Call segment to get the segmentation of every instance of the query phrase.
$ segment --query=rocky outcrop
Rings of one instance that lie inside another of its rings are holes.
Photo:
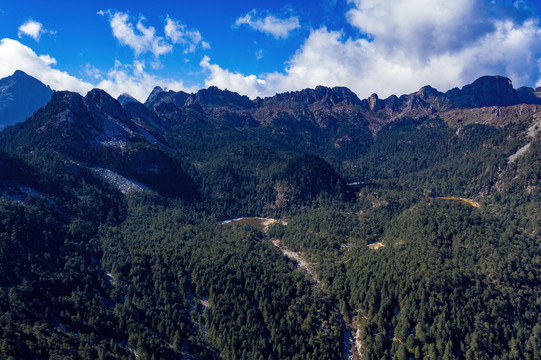
[[[246,96],[241,95],[235,92],[232,92],[226,89],[222,90],[213,85],[208,88],[199,90],[196,94],[191,94],[190,99],[191,103],[198,102],[203,107],[209,106],[214,107],[228,107],[236,109],[248,109],[253,105],[251,100]]]
[[[494,107],[506,107],[521,104],[541,104],[541,92],[527,87],[523,87],[515,90],[510,79],[500,76],[485,76],[475,80],[472,84],[466,85],[461,89],[455,88],[443,93],[430,86],[426,86],[414,93],[397,97],[393,95],[385,99],[379,99],[377,94],[372,94],[369,98],[362,101],[366,110],[362,115],[369,121],[372,132],[376,132],[387,123],[399,118],[409,116],[414,117],[427,116],[459,109]]]
[[[172,107],[181,108],[185,106],[190,94],[182,91],[176,92],[170,90],[165,92],[161,87],[157,86],[153,90],[145,102],[145,106],[153,110],[155,110],[164,104],[174,106]]]
[[[340,104],[346,105],[361,105],[361,100],[350,89],[343,87],[338,87],[330,88],[322,86],[318,86],[314,89],[304,89],[300,91],[280,93],[272,97],[268,97],[263,99],[257,98],[254,102],[255,106],[261,107],[263,106],[281,104],[286,106],[290,106],[298,104],[310,105],[316,103],[323,103],[330,107]]]
[[[193,94],[169,91],[156,87],[150,95],[145,105],[156,112],[162,119],[187,118],[183,110],[190,109],[216,120],[227,126],[240,127],[268,126],[273,124],[272,118],[284,114],[310,122],[323,130],[334,132],[339,131],[344,120],[350,125],[356,123],[364,126],[367,121],[371,132],[376,133],[382,126],[399,118],[426,116],[457,109],[510,106],[520,104],[541,104],[541,91],[525,87],[515,90],[510,79],[500,76],[483,76],[461,89],[455,88],[443,93],[430,86],[424,86],[418,92],[399,96],[393,95],[381,100],[376,93],[365,99],[359,99],[355,93],[344,87],[336,87],[332,88],[321,86],[315,88],[277,94],[271,97],[250,100],[245,96],[212,86]]]
[[[376,93],[365,99],[359,99],[355,93],[344,87],[331,88],[322,86],[298,91],[280,93],[273,96],[251,100],[244,96],[212,86],[193,94],[183,92],[165,91],[157,86],[144,104],[168,126],[181,126],[194,129],[192,125],[201,126],[211,123],[232,128],[250,128],[261,127],[277,138],[298,136],[297,143],[313,144],[314,136],[328,138],[335,148],[345,153],[362,146],[385,125],[397,119],[408,117],[430,116],[460,109],[475,109],[489,107],[505,107],[518,104],[541,104],[541,92],[530,88],[514,89],[509,78],[499,76],[484,76],[465,86],[461,89],[455,88],[444,93],[430,86],[424,86],[416,92],[399,96],[392,95],[382,100]]]
[[[446,93],[451,99],[452,106],[457,108],[472,107],[505,106],[515,105],[521,102],[516,92],[513,87],[510,79],[500,76],[483,76],[472,83],[463,87],[462,90],[453,89]]]

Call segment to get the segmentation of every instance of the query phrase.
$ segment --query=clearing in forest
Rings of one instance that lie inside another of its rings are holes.
[[[266,233],[270,225],[279,222],[285,225],[288,224],[284,221],[270,218],[250,217],[246,217],[244,218],[238,218],[236,219],[223,221],[222,224],[247,224],[253,226]]]
[[[435,199],[451,200],[455,201],[459,201],[463,203],[467,204],[473,207],[478,208],[480,207],[480,204],[477,202],[469,199],[458,197],[436,197]]]
[[[385,246],[384,244],[380,242],[375,242],[377,243],[374,243],[367,245],[368,248],[374,250],[376,250]]]

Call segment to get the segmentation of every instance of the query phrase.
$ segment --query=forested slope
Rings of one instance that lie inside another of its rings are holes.
[[[0,132],[0,353],[1,358],[152,359],[540,359],[541,349],[541,258],[540,209],[541,139],[536,105],[525,105],[519,117],[515,104],[487,115],[491,110],[473,104],[472,89],[460,93],[462,104],[449,93],[418,92],[396,100],[392,109],[390,100],[368,103],[342,88],[320,88],[253,101],[215,87],[195,94],[154,91],[145,105],[133,101],[121,104],[98,89],[83,97],[72,93],[56,92],[49,104],[23,123]],[[264,232],[248,225],[222,222],[247,215],[279,219]],[[128,192],[111,178],[145,185]],[[414,97],[426,96],[424,108],[414,112]],[[435,98],[447,101],[434,115]],[[295,259],[303,259],[311,274],[298,265]],[[104,169],[119,176],[103,178]]]

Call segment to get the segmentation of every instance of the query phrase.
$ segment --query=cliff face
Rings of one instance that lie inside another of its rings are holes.
[[[461,91],[452,90],[447,93],[451,101],[452,107],[476,107],[499,106],[504,106],[517,105],[520,101],[517,92],[513,87],[510,79],[499,76],[485,76],[476,80],[471,84],[464,86]]]

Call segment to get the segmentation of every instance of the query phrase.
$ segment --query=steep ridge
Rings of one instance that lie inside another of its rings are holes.
[[[213,143],[214,148],[254,141],[273,151],[311,154],[323,158],[336,168],[346,161],[355,161],[376,143],[375,136],[383,127],[400,119],[439,115],[451,128],[460,128],[472,123],[477,123],[502,126],[513,122],[527,121],[538,112],[541,101],[536,91],[530,88],[514,89],[509,79],[501,76],[485,76],[460,89],[456,88],[443,93],[429,86],[425,86],[415,93],[381,99],[375,94],[361,100],[349,89],[342,87],[329,88],[321,86],[253,100],[233,92],[212,87],[193,93],[166,91],[156,86],[143,105],[125,93],[116,100],[102,90],[94,89],[84,97],[72,92],[56,92],[50,102],[27,121],[1,133],[0,144],[7,151],[23,154],[44,149],[53,150],[95,168],[109,169],[128,179],[132,179],[171,195],[183,188],[194,190],[193,184],[181,169],[183,159],[197,159],[210,149],[205,144]],[[177,185],[166,185],[168,175],[182,180],[174,181]],[[181,183],[192,184],[185,187]]]
[[[182,92],[165,91],[157,86],[144,104],[155,111],[172,105],[176,110],[196,106],[199,110],[214,115],[217,119],[225,122],[233,116],[245,119],[232,124],[236,127],[251,126],[273,126],[273,121],[281,114],[291,115],[297,120],[302,119],[314,124],[320,129],[329,132],[340,132],[343,128],[359,130],[367,126],[373,134],[378,132],[384,125],[399,118],[426,116],[447,112],[452,110],[491,107],[506,107],[520,104],[541,105],[540,89],[523,87],[515,91],[509,78],[500,76],[484,76],[461,88],[454,88],[444,93],[430,86],[425,86],[416,92],[400,96],[392,95],[385,99],[380,99],[376,93],[365,99],[359,99],[355,93],[344,87],[331,88],[320,86],[315,88],[283,93],[262,99],[258,98],[252,101],[244,96],[214,87],[201,90],[195,94],[189,94]]]
[[[3,149],[14,153],[25,154],[52,151],[90,166],[110,169],[129,179],[135,180],[165,195],[192,198],[196,194],[193,182],[185,173],[182,165],[167,146],[159,138],[163,138],[162,132],[158,130],[159,120],[156,116],[141,108],[142,104],[127,102],[125,110],[119,102],[102,90],[94,89],[84,97],[76,93],[62,91],[54,94],[49,103],[26,121],[3,131],[0,136],[0,143]]]

